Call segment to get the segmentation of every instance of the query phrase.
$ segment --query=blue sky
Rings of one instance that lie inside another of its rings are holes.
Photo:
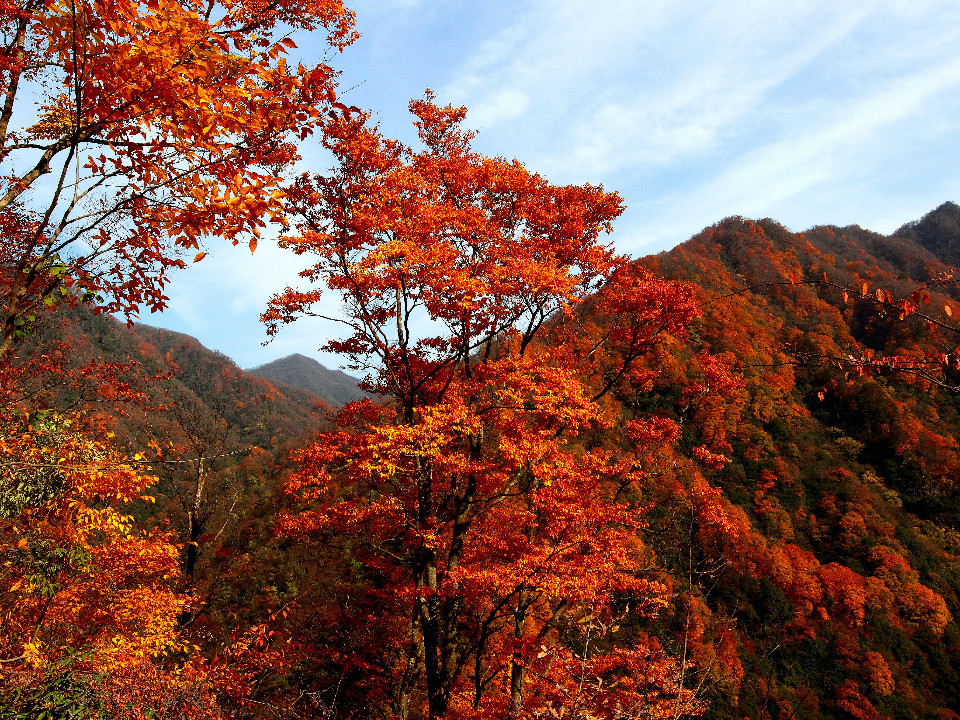
[[[595,183],[620,192],[628,207],[610,238],[620,252],[638,256],[667,249],[726,216],[770,217],[797,231],[819,224],[858,225],[887,234],[948,200],[960,201],[960,3],[949,1],[730,0],[703,2],[680,0],[354,0],[361,40],[331,60],[341,68],[345,102],[373,110],[385,134],[410,142],[415,136],[406,111],[407,102],[430,86],[442,101],[469,107],[468,124],[480,131],[474,147],[485,153],[517,158],[555,183]],[[255,254],[211,241],[206,259],[177,275],[170,286],[171,308],[162,315],[144,315],[144,322],[192,334],[247,368],[297,351],[336,368],[340,359],[316,351],[338,328],[305,318],[286,328],[268,346],[258,317],[271,293],[295,283],[303,262],[263,241]],[[330,162],[310,143],[303,148],[304,168],[323,170]],[[317,39],[296,36],[305,57],[324,51]]]

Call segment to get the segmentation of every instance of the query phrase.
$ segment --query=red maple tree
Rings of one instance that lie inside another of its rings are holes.
[[[553,186],[516,162],[473,152],[462,108],[439,107],[430,94],[410,104],[424,149],[417,151],[385,138],[362,117],[343,116],[329,127],[326,143],[340,163],[330,176],[303,176],[293,200],[301,215],[300,232],[281,243],[314,262],[302,275],[317,285],[277,295],[264,315],[270,332],[303,315],[320,315],[321,282],[342,295],[349,335],[326,345],[368,372],[365,387],[379,399],[346,406],[339,427],[302,453],[288,488],[306,507],[282,518],[283,533],[335,538],[367,575],[378,613],[337,611],[345,622],[371,624],[378,646],[338,647],[337,663],[360,672],[356,690],[368,703],[400,717],[585,717],[633,717],[691,712],[697,703],[682,682],[682,661],[667,655],[654,638],[619,625],[620,618],[655,614],[665,603],[666,586],[648,571],[651,555],[640,538],[646,512],[637,489],[653,447],[677,439],[678,427],[664,418],[626,417],[607,398],[664,332],[680,333],[697,311],[690,286],[662,281],[629,265],[599,239],[623,209],[620,197],[595,186]],[[603,427],[615,441],[590,443],[588,436]]]

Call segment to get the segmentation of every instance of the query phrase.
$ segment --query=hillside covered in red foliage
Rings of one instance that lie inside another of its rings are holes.
[[[958,334],[952,317],[960,299],[952,268],[960,238],[960,208],[949,202],[888,238],[856,227],[818,227],[796,234],[769,220],[727,219],[666,253],[638,261],[664,277],[697,282],[703,314],[687,341],[670,349],[672,371],[619,395],[624,407],[650,409],[680,422],[684,430],[678,449],[710,438],[730,462],[703,475],[719,494],[720,522],[702,517],[705,494],[697,490],[694,476],[678,471],[656,499],[664,523],[657,536],[669,539],[660,555],[695,600],[705,662],[723,643],[735,643],[738,660],[724,674],[722,662],[713,663],[718,692],[707,713],[714,717],[787,718],[956,718],[960,675],[960,486]],[[691,400],[690,388],[703,382],[690,374],[688,359],[705,350],[724,360],[738,378],[736,389]]]
[[[956,353],[960,296],[951,267],[960,239],[960,208],[949,203],[889,237],[857,228],[818,227],[796,234],[769,220],[726,219],[667,253],[635,260],[629,272],[643,290],[688,303],[685,324],[678,325],[654,302],[631,326],[604,289],[569,321],[548,329],[572,348],[632,329],[647,339],[607,344],[590,362],[602,410],[566,443],[572,458],[619,458],[628,444],[634,466],[617,502],[637,513],[632,521],[611,515],[594,526],[598,539],[578,538],[580,564],[610,541],[632,546],[630,582],[607,587],[609,606],[594,618],[562,613],[565,600],[540,627],[541,639],[586,662],[592,632],[597,648],[644,647],[644,654],[591,670],[597,699],[608,679],[642,671],[662,674],[639,689],[649,715],[774,720],[956,718],[960,677],[960,376]],[[57,366],[19,386],[37,424],[43,413],[77,412],[119,451],[136,452],[155,479],[148,502],[128,497],[130,521],[167,537],[178,569],[169,568],[181,650],[159,662],[193,673],[189,693],[213,699],[232,717],[255,717],[264,703],[289,717],[385,717],[395,711],[396,666],[404,630],[395,566],[385,561],[397,541],[369,524],[363,532],[334,504],[325,507],[309,488],[348,436],[384,410],[368,400],[342,414],[333,433],[330,408],[308,393],[253,377],[190,338],[145,326],[133,330],[78,308],[49,315],[18,348],[18,364]],[[107,679],[63,654],[32,680],[44,698],[68,684],[78,704],[90,688],[112,688]],[[517,573],[497,555],[522,540],[507,531],[523,518],[503,508],[490,516],[484,562]],[[387,513],[393,502],[364,484],[361,508]],[[8,684],[4,702],[33,703],[22,679]],[[9,499],[2,509],[6,533],[26,510]],[[486,623],[491,638],[500,619],[494,613]],[[4,604],[24,587],[8,584]],[[341,502],[356,490],[342,481]],[[552,513],[571,507],[557,498]]]

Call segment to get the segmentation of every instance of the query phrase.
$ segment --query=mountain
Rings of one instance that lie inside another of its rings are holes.
[[[703,472],[712,491],[699,490],[685,471],[668,472],[649,500],[656,502],[663,520],[649,529],[665,571],[688,580],[675,586],[696,611],[698,654],[712,669],[702,675],[711,718],[952,718],[960,716],[960,445],[960,377],[954,353],[960,334],[951,316],[960,296],[949,269],[960,260],[960,208],[950,202],[888,237],[856,227],[819,226],[797,234],[770,220],[728,218],[668,252],[636,261],[665,277],[698,284],[703,314],[686,340],[666,350],[671,361],[658,360],[659,375],[645,386],[620,388],[619,399],[626,411],[650,410],[684,423],[680,451],[711,438],[729,461],[723,468]],[[692,404],[690,388],[708,385],[696,369],[696,358],[706,351],[720,357],[740,378],[737,387],[713,390]],[[707,492],[720,493],[711,518],[695,510],[709,503]],[[721,660],[724,644],[736,645],[736,659]],[[677,517],[692,517],[686,528]]]
[[[293,437],[314,425],[331,410],[330,405],[317,395],[299,387],[274,385],[267,379],[243,370],[223,354],[206,348],[195,338],[163,329],[138,324],[134,329],[137,336],[148,343],[168,364],[176,368],[175,378],[209,406],[219,408],[227,422],[241,427],[252,444],[267,446],[281,438]]]
[[[920,220],[903,226],[895,233],[897,236],[913,240],[936,255],[939,260],[953,267],[960,267],[960,206],[952,202],[946,202]]]
[[[319,428],[331,407],[318,396],[306,390],[289,386],[278,388],[264,378],[245,372],[226,356],[203,346],[197,339],[184,334],[142,324],[127,326],[108,315],[97,314],[84,306],[66,307],[42,318],[33,335],[20,351],[25,357],[56,351],[63,356],[62,364],[75,369],[120,363],[127,367],[122,379],[124,385],[143,394],[147,406],[160,406],[187,402],[221,418],[229,425],[233,441],[266,447],[280,438],[291,438],[311,428]],[[134,417],[148,423],[165,415],[140,411],[122,404],[115,409],[91,388],[73,387],[56,391],[57,398],[49,400],[56,406],[89,404],[90,409],[109,416],[119,428],[129,430]]]
[[[333,407],[339,407],[349,402],[359,400],[367,396],[359,389],[357,379],[341,371],[328,369],[317,361],[297,353],[248,370],[250,374],[275,382],[302,389],[314,394]]]
[[[290,452],[306,443],[327,426],[332,407],[310,391],[278,384],[244,371],[225,355],[205,347],[194,337],[146,325],[125,326],[108,315],[94,313],[87,306],[67,306],[40,318],[31,336],[18,347],[19,361],[53,369],[26,377],[38,385],[23,391],[35,407],[80,412],[91,431],[106,437],[129,453],[144,456],[158,481],[153,488],[157,503],[135,509],[147,521],[169,525],[185,544],[183,564],[193,582],[197,573],[224,572],[223,563],[213,562],[225,545],[266,544],[251,528],[269,528],[268,518],[276,512],[281,476]],[[241,531],[241,539],[231,536]]]

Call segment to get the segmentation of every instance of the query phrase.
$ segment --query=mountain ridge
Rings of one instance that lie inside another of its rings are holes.
[[[960,371],[936,359],[951,356],[960,335],[948,309],[960,301],[960,290],[950,278],[960,207],[948,202],[889,236],[856,227],[817,226],[795,234],[772,220],[726,218],[673,249],[636,262],[669,279],[696,282],[704,312],[687,341],[669,352],[674,362],[647,388],[620,395],[626,407],[642,407],[681,421],[692,440],[725,431],[727,466],[707,474],[710,485],[722,493],[728,527],[714,533],[700,527],[696,552],[721,568],[693,591],[709,609],[715,632],[736,633],[742,681],[715,697],[707,717],[860,718],[958,718],[960,711],[960,626]],[[684,365],[703,351],[722,357],[742,380],[738,391],[713,399],[709,416],[676,401],[691,373]],[[659,498],[664,514],[695,500],[679,492]],[[899,314],[900,302],[920,292],[918,312]]]
[[[339,407],[349,402],[360,400],[367,396],[358,386],[358,380],[342,371],[328,368],[316,360],[298,352],[246,370],[250,374],[311,392],[335,408]]]

